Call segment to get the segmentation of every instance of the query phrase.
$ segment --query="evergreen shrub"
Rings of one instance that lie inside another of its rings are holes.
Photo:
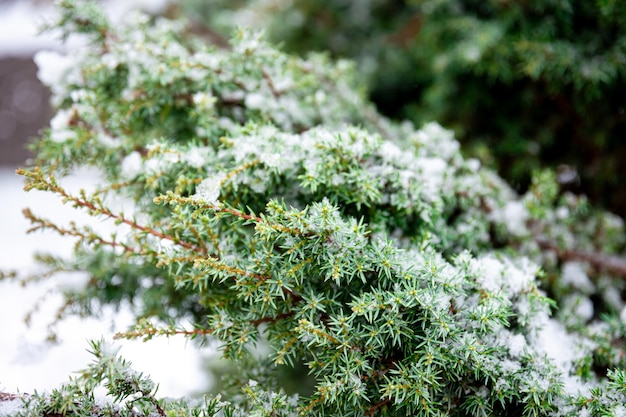
[[[34,167],[18,171],[26,178],[25,190],[41,189],[57,195],[70,207],[118,225],[115,233],[107,236],[86,226],[54,224],[41,215],[42,208],[24,211],[35,229],[52,229],[77,241],[73,258],[41,257],[53,271],[84,271],[89,277],[83,289],[66,292],[67,303],[61,314],[96,314],[101,305],[133,304],[137,325],[118,334],[122,338],[184,337],[217,344],[230,368],[230,381],[204,400],[158,398],[154,382],[135,371],[103,341],[91,342],[95,362],[58,390],[24,397],[21,415],[124,416],[276,416],[299,415],[358,416],[538,416],[625,415],[626,381],[624,282],[626,267],[618,256],[625,243],[622,220],[591,208],[584,198],[561,191],[553,171],[538,172],[528,193],[518,196],[503,180],[477,160],[464,158],[452,133],[433,122],[417,130],[410,122],[395,123],[380,115],[364,97],[365,89],[352,64],[315,54],[303,59],[279,52],[254,31],[238,30],[227,48],[217,48],[189,35],[183,23],[135,15],[125,26],[113,27],[94,3],[61,0],[57,27],[65,37],[79,37],[78,47],[67,54],[39,53],[40,77],[51,87],[58,109],[50,127],[35,145]],[[103,182],[93,192],[70,193],[63,185],[63,176],[85,166],[99,170]],[[293,390],[309,377],[311,390]],[[122,198],[125,211],[114,208]]]

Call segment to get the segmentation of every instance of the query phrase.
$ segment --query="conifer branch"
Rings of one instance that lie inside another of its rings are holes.
[[[96,198],[96,203],[87,200],[86,197],[80,198],[72,195],[63,188],[59,186],[54,178],[46,179],[38,167],[33,170],[29,171],[22,169],[17,170],[17,174],[26,176],[31,182],[25,186],[25,192],[35,188],[51,191],[63,197],[65,201],[71,201],[75,206],[85,208],[93,215],[102,215],[129,226],[133,229],[152,235],[161,239],[169,240],[178,245],[194,252],[206,255],[205,249],[199,247],[175,237],[146,226],[141,225],[134,221],[112,212],[108,209]]]
[[[52,230],[62,236],[72,236],[80,238],[81,241],[85,241],[91,244],[99,244],[109,246],[115,248],[119,247],[125,252],[135,254],[140,253],[135,248],[131,247],[124,243],[106,239],[93,232],[90,228],[84,225],[83,230],[79,230],[75,223],[71,221],[69,229],[61,227],[54,223],[46,219],[34,215],[29,208],[25,208],[22,212],[24,216],[35,226],[27,230],[27,233],[32,233],[36,231],[45,229]]]

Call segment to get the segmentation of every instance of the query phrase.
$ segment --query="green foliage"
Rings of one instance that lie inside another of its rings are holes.
[[[87,368],[79,372],[79,376],[48,395],[37,394],[23,397],[24,406],[17,416],[21,417],[69,415],[79,417],[106,416],[125,417],[152,416],[188,416],[201,417],[219,415],[232,416],[234,411],[218,398],[205,401],[195,406],[184,402],[157,400],[154,396],[157,387],[149,378],[133,370],[130,363],[121,358],[102,341],[92,342],[90,352],[94,357],[94,362]],[[101,387],[106,389],[106,395],[102,397],[95,397],[94,390]]]
[[[67,260],[47,258],[53,270],[85,271],[90,277],[84,289],[66,296],[73,311],[89,313],[100,304],[134,303],[138,324],[118,337],[149,339],[160,335],[219,341],[223,356],[234,369],[231,389],[201,404],[156,399],[153,384],[97,342],[91,346],[97,361],[76,380],[47,396],[33,396],[25,405],[38,413],[73,413],[77,415],[217,415],[451,416],[484,415],[574,416],[597,408],[617,413],[623,409],[624,321],[623,281],[611,281],[626,273],[615,254],[625,244],[621,219],[590,209],[584,200],[559,190],[553,173],[539,172],[528,194],[518,197],[501,179],[476,160],[463,158],[453,134],[433,122],[416,131],[411,123],[394,123],[379,115],[367,101],[352,64],[318,55],[303,59],[280,53],[254,32],[238,30],[229,48],[219,49],[185,34],[183,23],[136,16],[128,26],[112,27],[90,3],[63,1],[60,25],[73,32],[78,21],[89,43],[54,83],[59,108],[50,128],[35,145],[37,166],[18,171],[26,177],[26,188],[53,192],[74,208],[114,223],[115,231],[111,236],[78,225],[61,226],[26,211],[35,229],[52,229],[77,240],[75,256]],[[63,175],[85,165],[100,170],[104,182],[95,191],[72,194],[63,187]],[[313,391],[296,396],[284,377],[289,367],[307,369],[315,384]],[[552,310],[578,302],[574,320],[550,315]],[[96,408],[94,388],[104,385],[112,402]],[[270,354],[257,362],[252,351],[262,345]],[[122,197],[126,211],[113,208]],[[180,325],[183,319],[193,321],[191,329]],[[554,337],[564,347],[555,354]]]
[[[372,97],[383,113],[395,117],[408,117],[418,125],[435,120],[454,129],[468,149],[483,160],[497,163],[500,172],[520,189],[526,189],[532,171],[541,167],[565,164],[577,171],[583,192],[621,214],[626,213],[626,195],[619,181],[626,173],[622,162],[626,156],[622,138],[626,130],[626,116],[623,99],[626,93],[626,3],[618,1],[490,1],[456,0],[366,1],[324,0],[268,1],[262,0],[204,2],[190,1],[180,3],[184,13],[206,21],[226,35],[236,23],[266,30],[270,39],[283,43],[288,50],[300,53],[325,49],[336,56],[354,58],[368,79]],[[578,190],[578,179],[571,179],[569,186]]]

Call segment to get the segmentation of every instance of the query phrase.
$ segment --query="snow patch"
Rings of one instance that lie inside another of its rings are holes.
[[[4,401],[0,399],[0,417],[12,417],[18,415],[19,412],[23,412],[24,410],[22,399],[17,397],[12,399]]]
[[[142,158],[140,152],[134,151],[129,154],[122,160],[121,167],[121,172],[122,176],[128,179],[133,179],[141,172],[143,163]]]
[[[205,179],[197,186],[196,191],[195,198],[204,202],[208,204],[218,204],[218,199],[220,194],[222,182],[225,180],[226,176],[224,173],[213,175],[214,176]]]
[[[43,24],[51,22],[56,12],[54,8],[42,2],[23,0],[6,3],[0,2],[0,50],[0,56],[29,56],[41,49],[64,50],[63,45],[56,35],[51,32],[40,34],[40,28]],[[132,10],[142,10],[153,15],[162,13],[170,1],[166,0],[109,0],[101,2],[106,14],[114,22],[122,21],[132,14]]]
[[[584,266],[581,262],[570,261],[563,264],[561,275],[561,281],[564,285],[568,285],[581,291],[586,294],[590,294],[594,292],[595,287],[585,271]]]

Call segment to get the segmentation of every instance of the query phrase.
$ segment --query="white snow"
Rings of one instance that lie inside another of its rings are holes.
[[[384,160],[394,162],[402,156],[403,152],[397,145],[389,141],[386,141],[381,144],[380,153]]]
[[[547,354],[550,359],[552,359],[559,369],[569,374],[571,364],[576,356],[573,348],[575,344],[574,338],[568,334],[566,330],[561,324],[554,320],[550,320],[546,314],[542,316],[538,316],[536,325],[540,329],[536,336],[532,339],[534,347],[543,353]]]
[[[51,131],[50,138],[57,143],[61,143],[73,138],[76,136],[76,133],[69,128],[69,124],[73,109],[63,109],[57,111],[56,115],[51,119],[50,124]]]
[[[126,178],[131,179],[135,178],[141,171],[142,165],[142,158],[139,152],[133,151],[126,156],[122,161],[121,166],[121,171],[122,175]]]
[[[41,5],[37,6],[28,1],[20,0],[7,5],[0,5],[0,48],[0,56],[21,55],[29,55],[36,50],[44,48],[51,48],[55,49],[59,48],[58,42],[49,36],[38,36],[38,27],[45,22],[46,18],[50,15],[52,9]]]
[[[526,226],[526,221],[528,220],[529,216],[528,212],[524,204],[520,201],[509,201],[504,207],[502,213],[502,218],[509,232],[516,236],[523,236],[529,234],[528,229]]]
[[[473,259],[469,262],[474,265],[475,270],[477,274],[476,279],[479,285],[487,291],[496,292],[506,288],[511,294],[516,295],[531,287],[539,267],[526,258],[522,258],[513,263],[510,259],[506,258],[499,259],[493,255],[487,255],[477,259]]]
[[[194,103],[198,108],[199,110],[204,111],[212,111],[217,100],[212,94],[204,92],[196,92],[192,98]]]
[[[505,343],[509,350],[510,355],[515,358],[520,357],[524,352],[527,345],[524,335],[520,334],[514,334],[507,331],[505,338]]]
[[[478,172],[481,166],[481,164],[479,160],[474,158],[471,158],[466,160],[466,165],[470,170],[471,171],[475,173]]]
[[[625,324],[626,324],[626,305],[621,311],[619,316],[621,321]]]
[[[584,264],[580,262],[568,261],[562,266],[561,283],[565,285],[569,285],[573,288],[577,289],[587,294],[591,294],[594,290],[594,286],[584,269]]]
[[[16,416],[18,412],[22,410],[22,401],[17,397],[10,400],[4,401],[0,401],[0,417],[11,417]]]
[[[181,155],[181,160],[195,168],[200,168],[207,163],[207,156],[208,150],[198,147],[194,147],[185,153]]]
[[[622,405],[618,406],[613,410],[613,412],[615,417],[625,417],[626,415],[626,406]]]
[[[63,50],[62,45],[56,37],[50,34],[39,35],[39,28],[45,23],[49,23],[55,12],[49,3],[24,0],[20,0],[4,4],[0,3],[0,56],[29,56],[41,49]],[[139,9],[152,14],[162,13],[170,0],[107,0],[102,3],[106,14],[114,22],[120,21],[131,15],[131,11]]]
[[[526,223],[529,218],[529,214],[527,209],[522,201],[508,201],[504,206],[497,208],[491,212],[490,217],[494,222],[502,224],[513,236],[524,237],[530,233]]]
[[[0,333],[0,392],[22,392],[45,391],[57,387],[76,371],[85,367],[92,359],[87,352],[89,338],[111,340],[114,333],[125,330],[132,321],[130,307],[125,307],[118,313],[106,308],[98,317],[83,319],[71,317],[60,322],[55,328],[59,340],[59,344],[50,344],[46,340],[55,313],[62,304],[62,298],[55,290],[80,285],[86,278],[80,274],[66,274],[55,279],[31,284],[25,287],[14,281],[0,281]],[[91,220],[90,225],[99,231],[110,227],[110,222],[94,221],[86,216],[81,216],[68,206],[64,206],[53,196],[40,191],[22,192],[23,181],[9,168],[1,168],[0,173],[0,195],[3,201],[0,219],[0,270],[16,270],[23,274],[32,273],[39,270],[31,259],[35,251],[52,251],[61,257],[71,254],[73,240],[42,232],[25,235],[29,223],[21,214],[21,208],[29,207],[36,213],[64,224],[74,219],[79,225]],[[182,338],[158,338],[146,343],[138,341],[119,341],[114,344],[122,346],[120,354],[131,361],[135,369],[150,375],[156,383],[160,383],[159,395],[177,397],[206,389],[211,380],[203,370],[203,354]],[[83,187],[89,189],[96,178],[95,173],[82,172],[63,183],[72,190]],[[37,303],[39,308],[33,313],[30,327],[24,323],[25,316]],[[5,412],[10,405],[0,401]]]
[[[33,58],[38,68],[37,76],[45,85],[52,86],[60,83],[65,73],[74,65],[76,65],[76,60],[72,57],[55,51],[45,50],[41,50],[36,53]]]
[[[581,318],[586,321],[591,319],[594,313],[594,309],[593,302],[587,297],[581,297],[578,301],[578,303],[576,307],[575,314]]]
[[[561,373],[563,377],[564,387],[564,392],[571,395],[577,395],[580,393],[588,393],[589,389],[593,387],[593,383],[583,381],[579,376],[570,374],[573,372],[572,365],[577,361],[584,357],[589,355],[593,346],[572,334],[568,333],[564,326],[556,320],[550,319],[546,313],[537,316],[533,324],[538,331],[529,337],[529,343],[538,353],[546,355],[558,369]]]
[[[221,185],[227,175],[221,173],[205,179],[197,186],[196,191],[195,198],[199,199],[209,204],[217,204],[221,189]]]
[[[568,207],[563,206],[559,206],[556,210],[555,215],[556,213],[556,217],[560,220],[564,220],[567,219],[570,215],[570,211]]]
[[[453,159],[459,154],[460,144],[457,140],[454,139],[454,133],[450,130],[444,129],[442,126],[435,122],[428,122],[419,131],[415,132],[413,140],[420,145],[419,152],[424,152],[424,155],[436,156],[448,161]]]
[[[250,108],[251,109],[259,109],[263,108],[267,100],[262,94],[256,93],[251,93],[247,95],[246,94],[245,103],[246,107]]]
[[[415,163],[415,167],[419,175],[419,181],[423,188],[425,195],[430,196],[440,195],[442,192],[441,190],[445,181],[448,164],[443,159],[435,157],[424,157],[416,160]]]

